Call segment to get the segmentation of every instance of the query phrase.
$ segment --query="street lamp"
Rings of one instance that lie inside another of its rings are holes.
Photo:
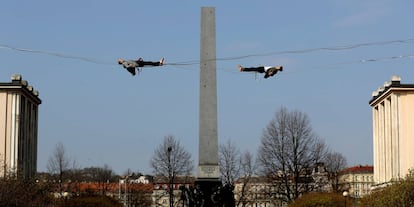
[[[170,207],[173,207],[174,198],[173,191],[173,172],[171,162],[171,155],[172,147],[168,147],[167,149],[168,157],[168,166],[169,182],[169,187]]]
[[[346,203],[347,199],[348,193],[349,192],[345,191],[344,190],[343,195],[345,203],[345,207],[348,205]]]

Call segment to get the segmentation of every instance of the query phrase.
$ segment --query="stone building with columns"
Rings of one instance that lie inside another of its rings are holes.
[[[23,80],[21,75],[13,75],[11,78],[11,82],[4,83],[0,83],[0,177],[4,177],[10,174],[26,179],[33,177],[37,171],[37,155],[38,133],[38,107],[41,102],[38,91],[28,84],[27,80]]]
[[[393,76],[390,81],[385,82],[385,84],[372,93],[372,99],[368,102],[372,108],[373,126],[374,181],[377,185],[384,184],[403,178],[408,174],[409,170],[414,168],[414,157],[412,153],[412,146],[414,146],[414,84],[402,84],[400,76]]]

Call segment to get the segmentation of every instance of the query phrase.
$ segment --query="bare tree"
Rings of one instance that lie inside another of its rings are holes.
[[[172,207],[174,204],[173,184],[177,176],[189,176],[194,169],[194,163],[189,152],[188,152],[181,146],[179,141],[175,139],[172,135],[167,135],[164,139],[163,143],[159,147],[155,149],[154,154],[151,160],[151,165],[156,176],[160,176],[167,177],[169,181],[168,191],[170,198],[170,206]]]
[[[65,148],[64,148],[63,144],[59,142],[56,146],[54,151],[52,155],[49,159],[47,164],[47,168],[49,172],[49,173],[58,175],[59,189],[63,194],[62,184],[63,180],[64,172],[68,170],[70,161],[66,154]]]
[[[253,156],[248,150],[241,154],[235,143],[229,140],[227,143],[220,145],[219,150],[219,160],[221,176],[223,184],[231,189],[235,188],[236,182],[239,183],[237,193],[238,200],[236,202],[236,206],[245,206],[249,204],[251,195],[249,194],[250,190],[250,185],[251,179],[254,173],[254,165]]]
[[[219,162],[221,177],[221,179],[224,185],[229,185],[234,186],[234,182],[238,177],[239,179],[240,169],[240,153],[235,144],[230,140],[225,144],[221,144],[219,147]]]
[[[301,194],[310,191],[309,186],[310,182],[308,174],[310,167],[315,164],[315,161],[320,159],[321,152],[325,151],[318,138],[314,133],[307,115],[299,111],[295,111],[289,112],[286,108],[282,107],[275,115],[265,129],[262,136],[258,154],[258,160],[261,166],[262,173],[267,177],[272,185],[271,196],[276,196],[280,199],[289,203],[300,196]]]
[[[73,159],[72,162],[70,169],[67,172],[66,170],[67,174],[68,175],[64,176],[72,182],[68,183],[68,188],[74,190],[79,194],[81,189],[80,188],[80,184],[82,181],[83,180],[82,175],[82,170],[75,159]]]
[[[324,161],[326,168],[330,175],[330,179],[332,183],[332,189],[337,192],[343,189],[339,189],[339,177],[338,172],[339,172],[347,166],[347,161],[345,157],[341,154],[337,152],[330,152],[330,154],[329,152],[325,158],[325,161]]]
[[[98,186],[98,189],[101,194],[101,195],[105,195],[108,190],[109,185],[107,184],[114,181],[115,181],[115,174],[111,168],[106,164],[105,163],[103,167],[93,167],[85,168],[84,171],[91,181],[96,182],[97,182]]]
[[[249,205],[250,201],[250,198],[253,196],[249,193],[251,192],[250,185],[253,174],[254,176],[255,170],[255,164],[253,160],[254,159],[253,155],[249,151],[245,151],[241,156],[240,161],[240,175],[242,179],[240,180],[241,182],[241,189],[237,192],[239,193],[238,197],[239,199],[236,204],[236,206],[240,206],[244,207]]]
[[[329,153],[329,150],[324,141],[320,139],[316,139],[314,145],[312,146],[314,146],[312,150],[314,151],[311,153],[313,157],[313,160],[312,158],[313,163],[317,163],[324,162],[324,161]]]

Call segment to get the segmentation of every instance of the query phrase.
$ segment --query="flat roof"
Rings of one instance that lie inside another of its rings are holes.
[[[3,91],[20,91],[28,97],[38,104],[41,104],[42,101],[41,100],[39,97],[39,92],[32,87],[34,86],[29,85],[27,81],[22,79],[21,75],[13,75],[12,77],[12,81],[10,82],[0,82],[0,92]]]
[[[386,82],[383,86],[379,87],[376,91],[373,92],[371,100],[370,99],[369,103],[371,106],[375,105],[377,101],[382,100],[382,99],[393,91],[408,91],[406,90],[412,91],[410,90],[414,91],[414,84],[402,84],[400,83],[400,79],[395,79],[397,80],[391,80],[390,82]]]

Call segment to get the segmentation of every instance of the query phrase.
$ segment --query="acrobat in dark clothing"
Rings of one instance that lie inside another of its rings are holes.
[[[139,70],[140,67],[149,66],[162,66],[164,63],[164,58],[163,58],[158,62],[145,61],[141,58],[140,58],[137,60],[125,60],[121,58],[118,59],[118,64],[123,65],[124,68],[134,76],[136,75],[136,73],[135,69]]]
[[[238,65],[239,71],[242,72],[252,72],[265,73],[264,78],[266,79],[273,76],[279,71],[283,71],[283,66],[268,66],[250,67],[246,68],[241,66],[242,65]]]

